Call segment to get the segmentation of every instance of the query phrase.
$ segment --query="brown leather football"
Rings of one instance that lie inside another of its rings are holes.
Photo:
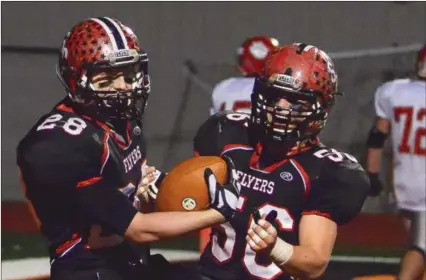
[[[208,188],[204,179],[204,170],[208,167],[212,170],[220,184],[225,184],[227,180],[227,164],[222,158],[213,156],[206,156],[202,157],[195,157],[187,160],[181,163],[171,170],[161,184],[156,199],[156,211],[195,211],[209,209],[209,201]]]

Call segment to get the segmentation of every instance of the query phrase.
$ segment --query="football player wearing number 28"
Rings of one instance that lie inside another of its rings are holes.
[[[318,134],[325,125],[339,91],[337,87],[338,78],[332,61],[325,52],[314,46],[303,44],[295,44],[277,48],[268,58],[260,75],[255,81],[251,98],[251,114],[228,112],[219,113],[209,118],[200,128],[194,140],[195,154],[202,156],[213,155],[229,156],[233,161],[241,190],[235,214],[229,222],[213,226],[210,240],[201,257],[198,269],[206,279],[230,280],[245,279],[316,279],[325,271],[334,245],[338,226],[349,222],[359,213],[370,189],[368,176],[353,156],[325,146],[318,140]],[[270,223],[265,220],[265,216],[272,213],[276,214],[276,219]],[[252,211],[258,211],[261,220],[253,219]]]
[[[143,213],[139,212],[141,203],[136,196],[139,187],[146,184],[143,179],[153,180],[145,174],[153,171],[146,168],[146,149],[141,120],[150,91],[151,82],[148,72],[148,55],[141,47],[133,31],[118,20],[107,17],[86,19],[74,26],[64,39],[59,58],[57,73],[68,94],[48,113],[41,117],[19,144],[17,151],[17,161],[26,195],[33,213],[39,224],[41,232],[47,240],[51,263],[50,280],[81,279],[125,280],[162,279],[190,279],[197,276],[168,262],[159,255],[150,256],[148,244],[153,241],[183,234],[224,222],[232,216],[237,201],[235,188],[230,183],[229,190],[206,185],[218,195],[228,193],[222,201],[210,201],[210,209],[196,212]],[[138,249],[134,244],[142,244]]]

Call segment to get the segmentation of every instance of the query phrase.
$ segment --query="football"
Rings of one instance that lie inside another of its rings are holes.
[[[156,200],[156,211],[164,212],[165,211],[195,211],[204,210],[209,208],[209,200],[208,189],[204,179],[204,172],[206,168],[210,168],[215,175],[219,183],[225,184],[228,178],[227,165],[225,161],[222,158],[213,156],[205,156],[203,157],[195,157],[187,160],[181,163],[171,170],[160,185]]]

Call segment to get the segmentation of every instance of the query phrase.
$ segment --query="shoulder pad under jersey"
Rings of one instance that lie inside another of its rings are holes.
[[[370,187],[368,176],[361,166],[354,157],[349,154],[341,152],[335,149],[322,147],[313,152],[313,156],[320,160],[320,170],[318,178],[313,180],[307,204],[307,211],[320,212],[329,217],[338,224],[343,224],[351,220],[358,214],[361,209],[369,191]]]
[[[37,167],[39,176],[44,176],[39,173],[45,170],[47,175],[56,177],[67,178],[72,181],[89,176],[100,174],[106,149],[108,135],[101,129],[95,126],[91,123],[75,115],[55,111],[42,117],[30,131],[20,142],[17,148],[17,163],[21,169],[32,170]]]
[[[203,156],[214,155],[219,156],[226,145],[233,144],[249,145],[248,132],[248,128],[249,114],[237,113],[229,111],[224,112],[220,112],[212,116],[202,124],[194,138],[194,150],[198,155]]]

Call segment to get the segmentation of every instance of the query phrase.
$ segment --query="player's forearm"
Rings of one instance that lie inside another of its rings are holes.
[[[316,279],[321,276],[324,272],[328,264],[328,259],[322,257],[318,254],[312,249],[308,247],[304,246],[293,246],[278,238],[276,245],[271,253],[271,258],[277,266],[278,266],[284,271],[293,276],[298,277],[305,279]]]
[[[381,148],[369,148],[367,151],[367,155],[366,168],[367,172],[372,173],[379,173],[381,168],[381,164],[383,149]]]
[[[133,241],[145,243],[178,236],[186,234],[190,232],[195,231],[212,226],[212,225],[225,222],[223,216],[216,211],[211,209],[206,211],[186,212],[161,212],[146,214],[144,215],[139,227],[137,240]]]

